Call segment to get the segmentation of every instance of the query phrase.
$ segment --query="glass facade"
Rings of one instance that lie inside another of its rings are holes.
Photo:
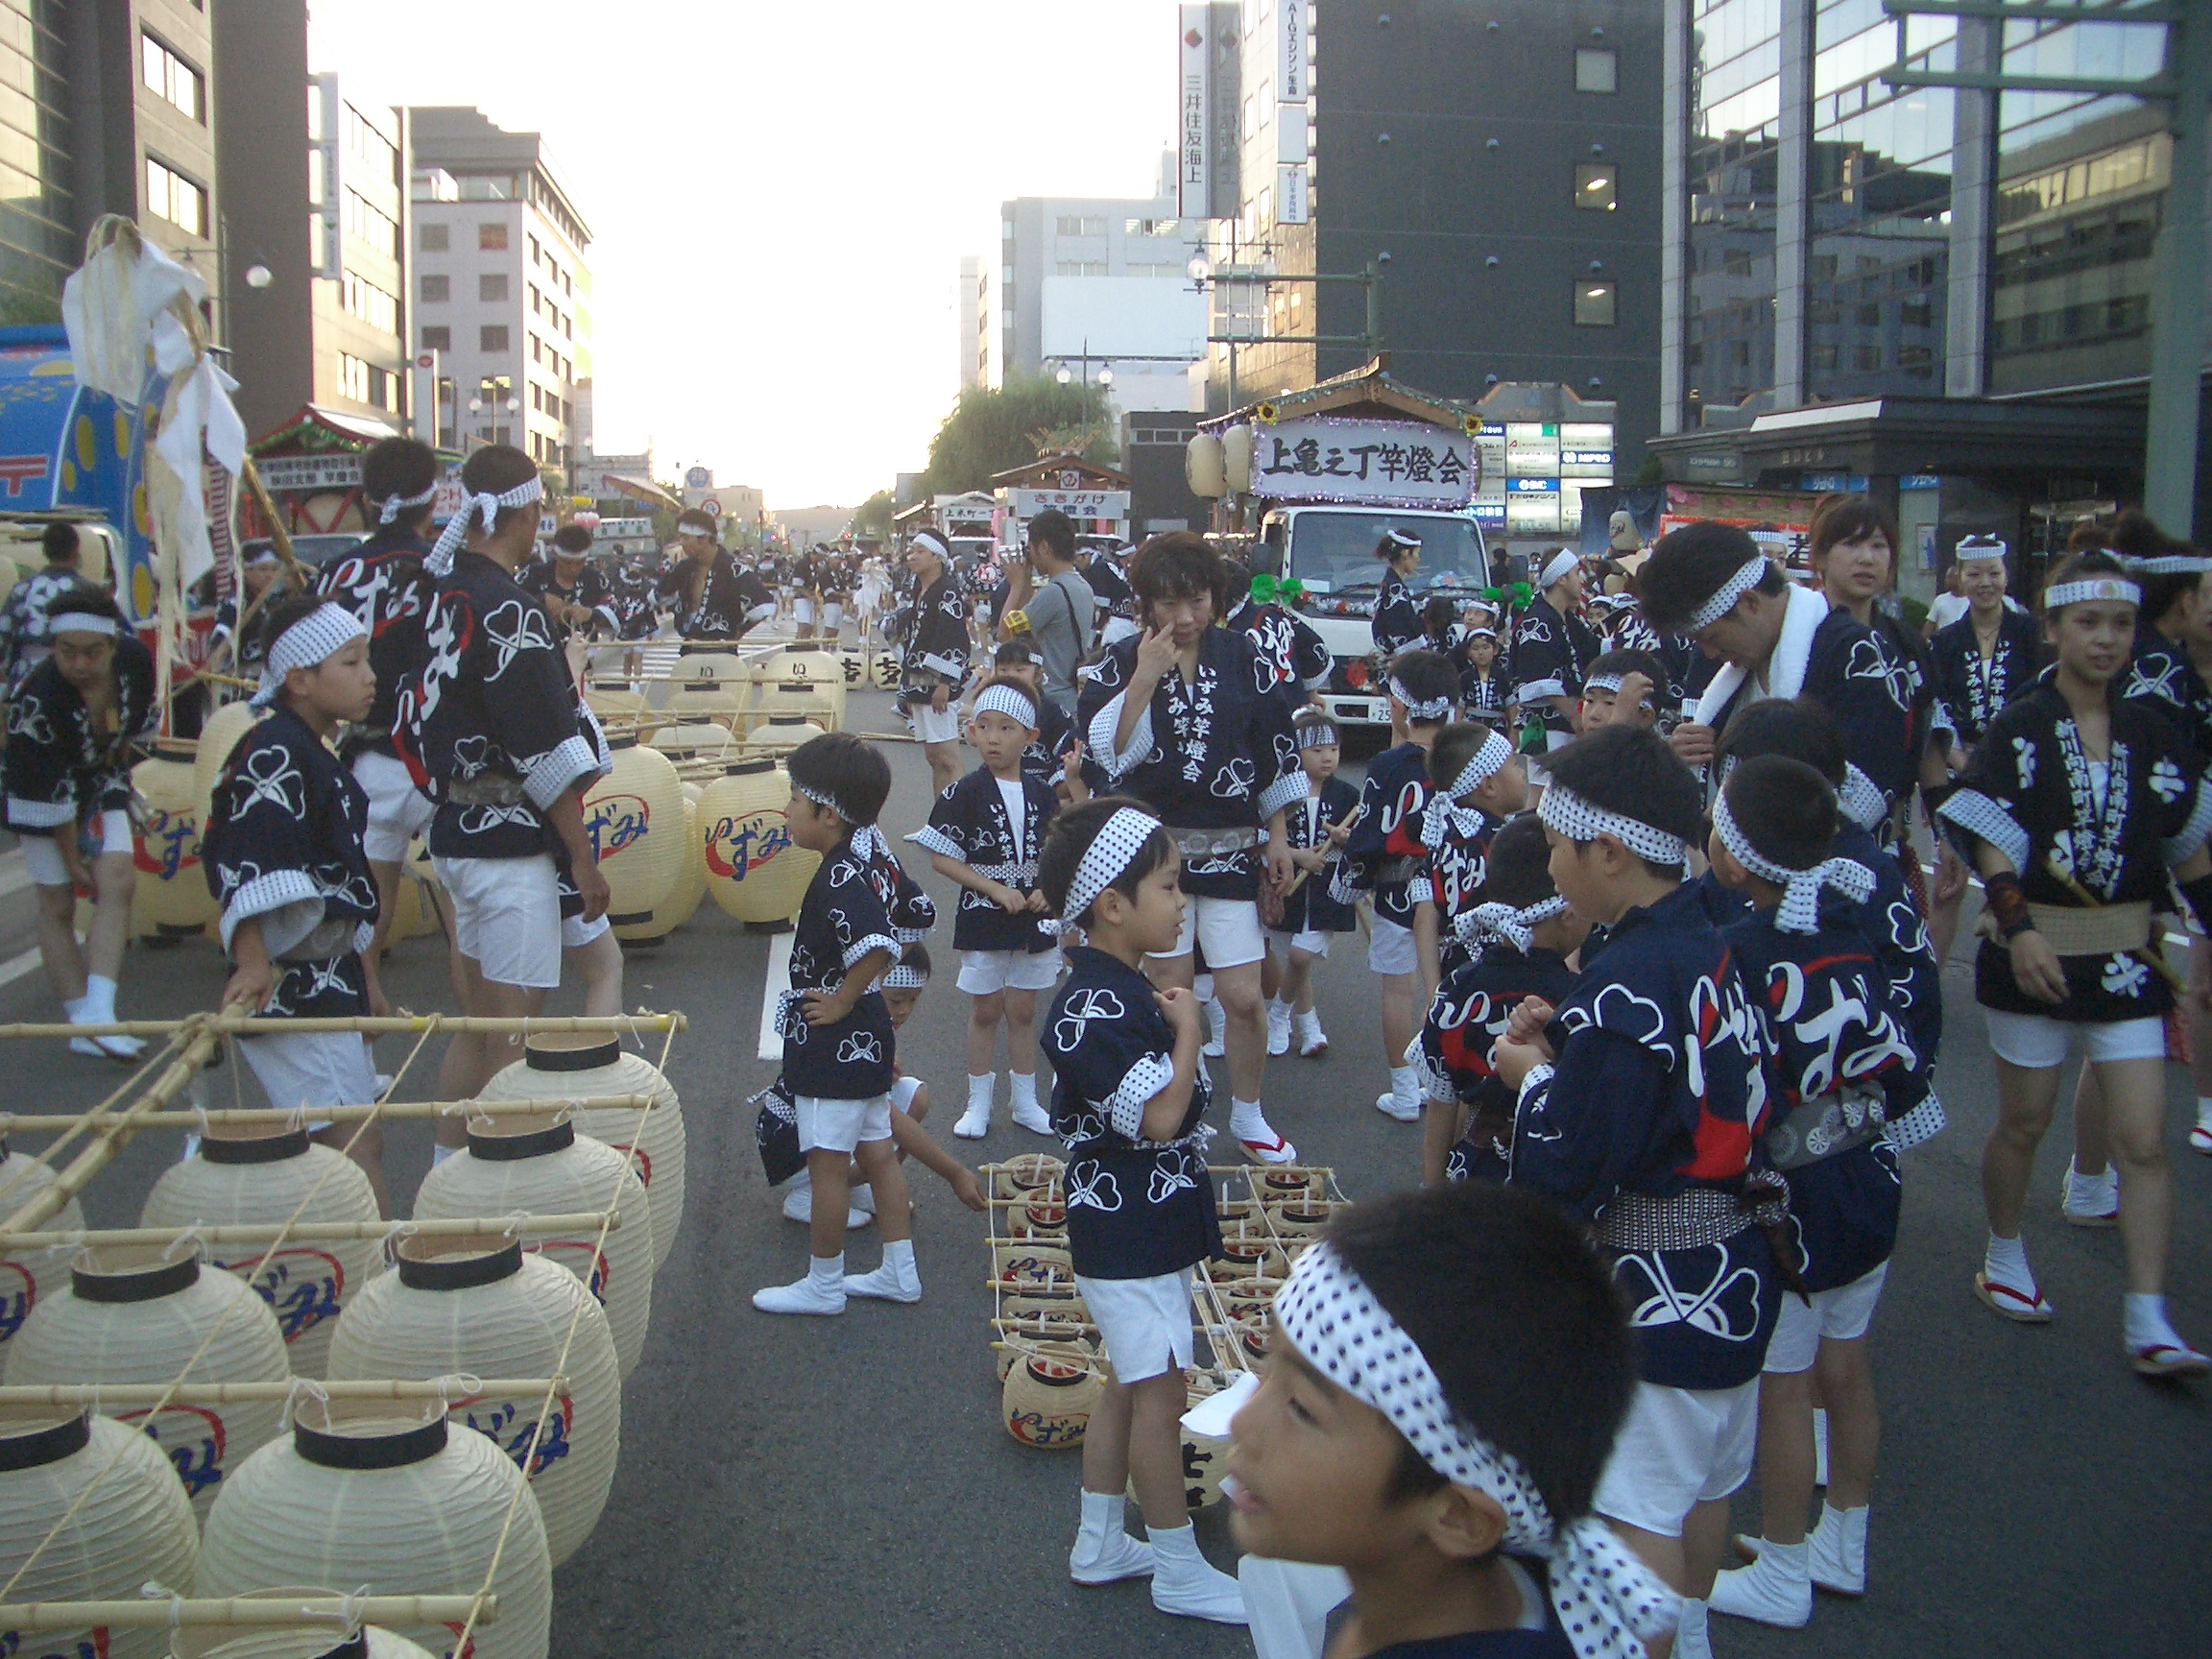
[[[1685,424],[1695,427],[1704,408],[1734,407],[1774,385],[1774,307],[1780,86],[1780,0],[1691,0],[1685,332]]]
[[[73,149],[67,111],[65,10],[62,0],[0,0],[0,324],[58,321],[61,284],[78,260],[71,159]]]

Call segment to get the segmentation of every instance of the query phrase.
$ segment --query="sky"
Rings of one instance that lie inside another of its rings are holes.
[[[312,68],[338,71],[349,96],[398,104],[473,104],[505,129],[541,132],[590,233],[596,451],[613,454],[652,447],[662,480],[696,463],[713,468],[716,482],[762,487],[771,508],[857,502],[925,463],[928,441],[958,393],[954,293],[962,254],[996,255],[998,203],[1022,195],[1149,195],[1175,120],[1175,0],[817,0],[771,5],[750,0],[312,0]]]

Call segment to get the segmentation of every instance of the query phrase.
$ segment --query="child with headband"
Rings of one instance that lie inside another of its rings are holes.
[[[1720,1574],[1709,1598],[1713,1610],[1790,1629],[1810,1620],[1815,1583],[1850,1595],[1863,1592],[1867,1506],[1880,1427],[1864,1342],[1897,1233],[1901,1188],[1897,1153],[1886,1131],[1894,1090],[1910,1089],[1917,1068],[1909,1021],[1859,920],[1877,880],[1872,869],[1834,852],[1839,819],[1832,788],[1812,766],[1777,754],[1735,763],[1714,806],[1710,875],[1749,902],[1752,910],[1722,932],[1749,987],[1766,1036],[1772,1111],[1763,1142],[1767,1162],[1788,1183],[1798,1286],[1784,1296],[1760,1382],[1758,1450],[1764,1528],[1753,1566]],[[1831,1479],[1819,1527],[1809,1541],[1805,1525],[1815,1478],[1813,1389],[1816,1379],[1828,1412]]]
[[[1146,954],[1173,948],[1183,923],[1180,860],[1173,839],[1159,820],[1127,797],[1106,797],[1070,808],[1055,821],[1041,856],[1040,884],[1063,926],[1084,928],[1086,943],[1070,950],[1070,972],[1047,1014],[1046,1042],[1054,1070],[1053,1123],[1067,1142],[1067,1230],[1077,1287],[1113,1368],[1083,1439],[1082,1521],[1070,1559],[1070,1578],[1088,1586],[1150,1575],[1154,1604],[1165,1612],[1238,1625],[1246,1621],[1238,1583],[1204,1562],[1188,1515],[1179,1422],[1188,1403],[1184,1370],[1193,1358],[1190,1268],[1219,1252],[1220,1235],[1206,1156],[1209,1087],[1199,1057],[1203,1027],[1192,993],[1179,987],[1157,993],[1142,972]],[[1124,1492],[1134,1486],[1150,1542],[1140,1545],[1123,1527]]]
[[[1274,906],[1263,893],[1262,906],[1269,949],[1262,978],[1274,981],[1267,1005],[1269,1055],[1287,1053],[1294,1024],[1302,1058],[1325,1055],[1329,1043],[1313,1005],[1311,972],[1314,961],[1328,957],[1330,934],[1352,931],[1358,923],[1353,907],[1331,897],[1330,885],[1358,806],[1359,792],[1336,775],[1341,752],[1339,732],[1324,710],[1307,707],[1292,717],[1293,734],[1308,788],[1304,803],[1294,802],[1285,814],[1292,860],[1304,876]]]
[[[1351,1610],[1331,1650],[1342,1659],[1640,1659],[1674,1626],[1677,1601],[1591,1512],[1594,1494],[1636,1380],[1623,1309],[1578,1230],[1543,1200],[1493,1187],[1456,1187],[1386,1196],[1348,1212],[1300,1260],[1275,1302],[1276,1336],[1261,1387],[1234,1417],[1225,1485],[1238,1542],[1255,1556],[1340,1567],[1351,1580]]]
[[[1659,662],[1644,651],[1628,648],[1608,649],[1592,662],[1583,682],[1578,714],[1579,730],[1585,733],[1606,724],[1626,723],[1649,729],[1659,724],[1661,698],[1667,687],[1666,672]]]
[[[1435,741],[1431,757],[1434,786],[1414,829],[1426,866],[1408,886],[1415,944],[1426,984],[1434,987],[1466,956],[1456,931],[1458,920],[1478,903],[1486,877],[1486,852],[1493,835],[1527,803],[1526,770],[1509,740],[1484,724],[1466,723],[1448,726]]]

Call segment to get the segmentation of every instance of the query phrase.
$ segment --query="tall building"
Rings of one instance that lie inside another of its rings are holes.
[[[1355,276],[1379,265],[1381,335],[1395,376],[1422,390],[1472,402],[1502,382],[1553,383],[1617,406],[1619,465],[1633,476],[1645,438],[1658,429],[1661,36],[1658,9],[1645,0],[1495,0],[1484,6],[1408,0],[1382,9],[1337,0],[1245,0],[1181,8],[1183,205],[1214,213],[1212,256],[1216,266],[1291,276]],[[1242,335],[1254,343],[1212,346],[1207,391],[1215,410],[1345,373],[1366,357],[1368,296],[1358,283],[1217,284],[1211,333]],[[1266,344],[1320,336],[1344,344]]]
[[[194,266],[208,280],[214,327],[223,332],[216,256],[218,218],[215,114],[209,77],[214,57],[206,10],[192,0],[10,0],[14,24],[0,36],[0,79],[12,91],[0,112],[0,133],[6,136],[8,187],[0,207],[0,323],[57,321],[62,282],[83,259],[85,233],[103,213],[132,218],[153,242]]]
[[[1889,86],[1883,77],[1898,58],[1898,26],[1869,0],[1667,0],[1663,10],[1665,138],[1661,449],[1666,477],[1688,484],[1870,488],[1899,510],[1908,545],[1901,577],[1908,590],[1931,591],[1960,535],[1992,530],[2039,553],[2062,542],[2069,516],[2109,506],[2140,486],[2151,335],[2152,268],[2173,158],[2162,108],[2112,94]],[[2128,80],[2159,72],[2167,31],[2155,24],[1920,15],[1908,24],[1905,48],[1918,69]]]
[[[1068,370],[1094,382],[1108,372],[1114,403],[1126,410],[1181,410],[1188,404],[1188,366],[1204,358],[1206,303],[1187,274],[1189,262],[1205,249],[1204,221],[1178,215],[1174,193],[1174,156],[1164,156],[1157,195],[1142,199],[1020,198],[1000,204],[999,255],[978,287],[975,322],[983,381],[997,388],[1011,375]]]
[[[463,447],[494,441],[523,447],[545,469],[565,471],[581,457],[580,391],[591,374],[589,250],[590,233],[540,133],[504,132],[472,108],[428,107],[408,111],[413,148],[411,296],[417,351],[438,353],[438,427],[442,441]]]
[[[983,337],[986,325],[981,256],[962,256],[955,295],[954,314],[959,382],[962,390],[982,383],[985,345]]]

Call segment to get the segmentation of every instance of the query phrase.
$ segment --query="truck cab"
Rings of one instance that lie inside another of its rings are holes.
[[[1460,604],[1492,586],[1488,550],[1480,528],[1470,512],[1317,504],[1271,506],[1264,511],[1252,553],[1254,570],[1299,581],[1305,589],[1302,616],[1321,637],[1332,657],[1329,682],[1319,692],[1320,701],[1339,726],[1388,728],[1388,701],[1370,626],[1384,571],[1372,553],[1385,531],[1396,528],[1422,540],[1421,566],[1411,586],[1418,602],[1442,594]]]

